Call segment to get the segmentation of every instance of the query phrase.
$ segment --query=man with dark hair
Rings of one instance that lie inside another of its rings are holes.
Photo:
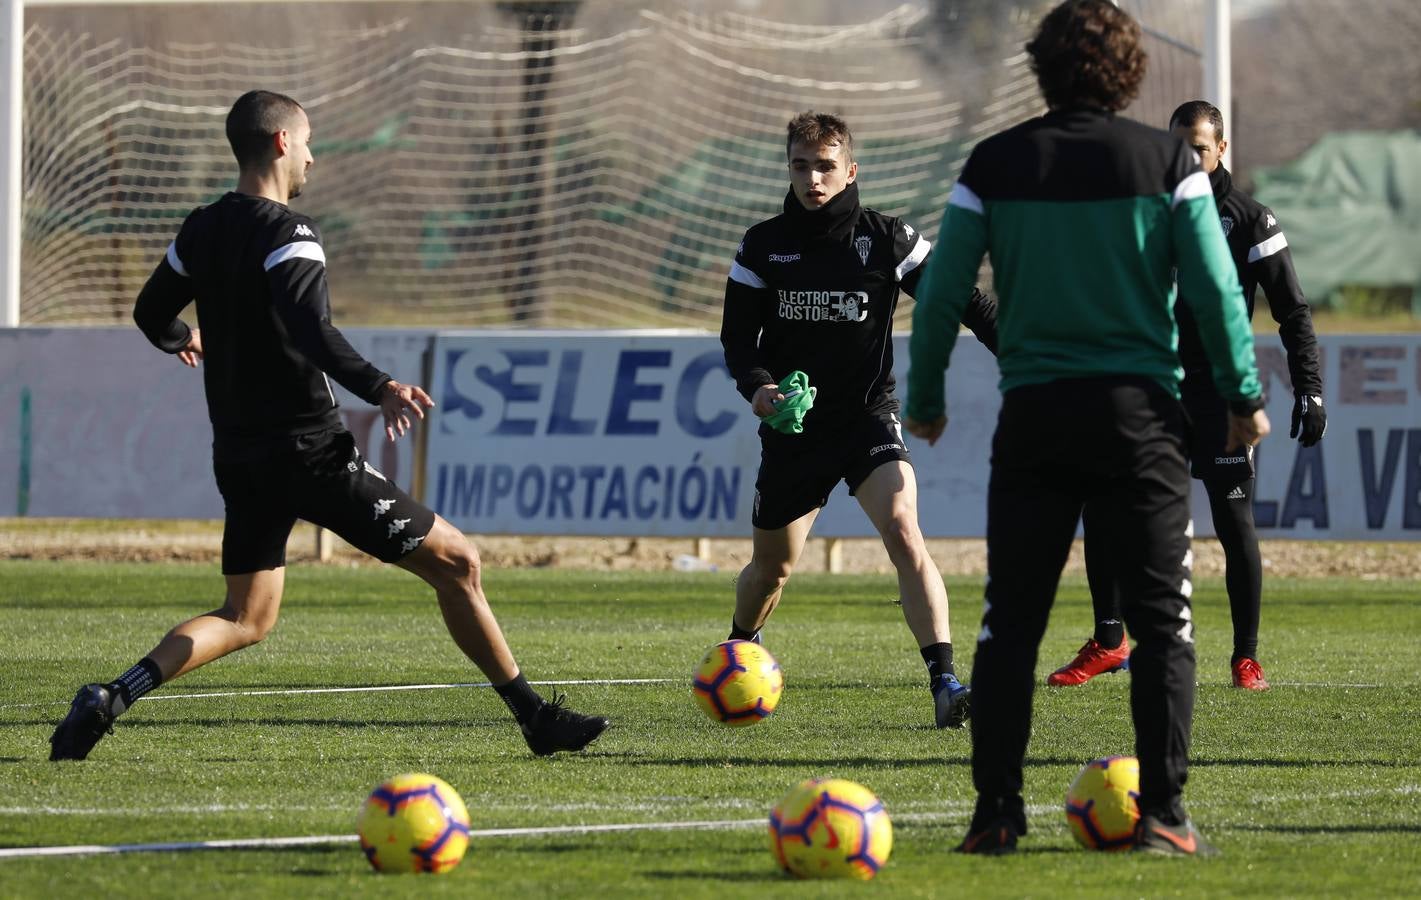
[[[1242,285],[1248,318],[1253,314],[1256,289],[1262,286],[1285,349],[1294,395],[1290,434],[1307,448],[1321,440],[1326,427],[1318,349],[1308,304],[1302,294],[1285,237],[1273,213],[1236,187],[1220,159],[1227,148],[1222,115],[1214,105],[1198,99],[1181,105],[1170,117],[1169,127],[1198,153],[1209,179],[1232,260]],[[1204,482],[1215,530],[1225,555],[1225,574],[1233,627],[1232,685],[1259,692],[1269,687],[1257,657],[1262,585],[1262,566],[1253,514],[1255,476],[1252,449],[1230,450],[1226,446],[1228,404],[1215,387],[1187,294],[1182,293],[1175,308],[1179,326],[1179,353],[1185,370],[1180,393],[1192,424],[1189,451],[1192,476]],[[1110,545],[1092,534],[1093,511],[1089,504],[1085,511],[1085,555],[1096,621],[1095,632],[1072,661],[1047,677],[1052,686],[1076,685],[1126,664],[1130,650],[1119,617],[1119,597]]]
[[[752,558],[738,577],[731,638],[758,640],[802,551],[816,516],[839,481],[844,480],[882,537],[897,574],[904,615],[928,669],[937,727],[961,728],[969,713],[969,689],[958,681],[953,664],[947,594],[939,571],[929,558],[917,520],[916,479],[902,438],[894,387],[891,329],[900,289],[913,295],[932,245],[905,222],[860,205],[851,133],[842,118],[807,111],[788,123],[786,144],[791,183],[782,214],[753,226],[746,234],[729,273],[721,335],[728,369],[757,416],[769,420],[788,399],[780,384],[794,372],[803,372],[815,397],[797,432],[783,433],[767,422],[759,428],[762,450],[753,514]],[[965,314],[970,327],[990,332],[995,307],[975,291]]]
[[[121,714],[158,685],[263,639],[276,623],[283,592],[287,538],[298,517],[327,528],[372,556],[415,573],[433,587],[446,625],[459,648],[483,671],[513,713],[530,748],[538,755],[583,748],[609,725],[605,718],[579,715],[563,706],[561,696],[545,702],[523,677],[482,592],[479,555],[458,530],[383,477],[357,450],[353,437],[342,425],[328,377],[381,410],[388,440],[403,436],[434,402],[422,388],[397,382],[362,358],[331,323],[322,237],[314,221],[286,205],[301,191],[312,163],[309,120],[299,104],[280,94],[254,90],[236,101],[226,126],[240,168],[236,190],[190,214],[137,299],[133,317],[150,342],[194,368],[201,362],[213,434],[214,471],[227,510],[221,558],[227,593],[222,607],[177,625],[145,657],[111,683],[84,685],[51,738],[51,760],[84,759]],[[200,331],[176,317],[195,298]]]
[[[997,301],[1002,408],[993,442],[987,523],[988,569],[983,619],[973,669],[973,779],[979,798],[960,853],[1010,853],[1027,829],[1022,792],[1038,647],[1084,504],[1094,504],[1103,536],[1114,544],[1126,623],[1139,642],[1132,659],[1132,710],[1141,775],[1136,850],[1190,855],[1210,852],[1182,807],[1194,700],[1195,664],[1189,596],[1189,480],[1175,338],[1173,269],[1189,297],[1218,390],[1228,405],[1229,446],[1253,445],[1268,429],[1247,320],[1205,176],[1192,152],[1179,138],[1116,116],[1136,94],[1146,66],[1137,22],[1107,0],[1067,0],[1048,13],[1027,49],[1050,112],[982,141],[973,151],[953,188],[936,249],[913,316],[906,424],[910,432],[934,442],[946,428],[943,375],[984,254],[990,253]]]

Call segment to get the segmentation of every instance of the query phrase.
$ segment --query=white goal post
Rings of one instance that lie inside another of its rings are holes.
[[[192,36],[205,46],[96,40],[74,32],[27,28],[25,11],[57,8],[220,9],[274,0],[0,0],[5,13],[0,48],[0,326],[122,323],[138,286],[185,210],[209,201],[228,170],[218,115],[259,71],[322,104],[316,126],[333,148],[304,202],[327,232],[335,290],[345,324],[430,323],[476,327],[714,327],[725,268],[743,229],[777,207],[784,186],[775,146],[789,113],[811,106],[846,114],[861,139],[869,202],[935,236],[945,191],[971,143],[1041,108],[1019,47],[1050,0],[995,4],[929,0],[873,4],[867,20],[844,21],[848,5],[765,0],[729,8],[675,0],[580,0],[574,24],[552,36],[495,23],[493,12],[558,5],[462,0],[470,21],[483,18],[485,34],[411,37],[396,27],[366,29],[333,50],[318,32],[275,50],[212,42],[232,39],[212,28]],[[1158,126],[1174,104],[1202,93],[1229,116],[1229,0],[1116,0],[1144,24],[1152,65],[1145,92],[1128,113]],[[978,17],[975,32],[962,28],[963,9]],[[112,91],[92,81],[113,75]],[[25,104],[45,103],[29,120]]]

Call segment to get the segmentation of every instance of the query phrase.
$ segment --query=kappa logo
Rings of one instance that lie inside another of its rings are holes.
[[[867,261],[872,249],[872,237],[865,235],[854,238],[854,244],[863,265],[867,266]]]
[[[389,512],[395,502],[395,499],[377,499],[374,503],[374,519],[377,520],[384,514]]]
[[[798,261],[802,258],[800,253],[787,253],[777,254],[771,254],[767,257],[769,262],[786,263]]]
[[[393,519],[388,526],[387,537],[393,537],[403,531],[412,519],[407,518],[403,519]]]
[[[364,469],[367,473],[384,481],[387,479],[367,461],[363,461],[363,465]]]
[[[294,236],[315,238],[315,233],[307,224],[298,224],[294,230]]]
[[[1266,214],[1265,221],[1265,228],[1271,228],[1276,227],[1277,221],[1273,214],[1270,212]]]
[[[407,553],[413,550],[420,545],[426,536],[411,537],[404,540],[401,545],[402,551]]]
[[[1225,237],[1229,236],[1235,224],[1235,220],[1230,216],[1221,216],[1221,224]]]

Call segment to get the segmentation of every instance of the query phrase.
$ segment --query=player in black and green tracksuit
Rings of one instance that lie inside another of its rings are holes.
[[[1022,784],[1038,646],[1083,506],[1089,500],[1098,507],[1103,535],[1114,544],[1125,598],[1124,618],[1139,642],[1132,661],[1132,705],[1141,769],[1141,810],[1169,827],[1189,825],[1181,803],[1192,719],[1195,662],[1189,601],[1189,505],[1172,270],[1191,299],[1216,387],[1240,422],[1258,423],[1262,400],[1248,324],[1205,174],[1184,141],[1095,107],[1054,105],[1051,111],[977,145],[954,188],[914,315],[906,410],[909,430],[935,441],[945,423],[944,372],[984,254],[990,254],[998,306],[998,354],[1003,402],[993,445],[988,505],[988,584],[974,670],[973,770],[979,801],[964,852],[1010,850],[1025,829]]]

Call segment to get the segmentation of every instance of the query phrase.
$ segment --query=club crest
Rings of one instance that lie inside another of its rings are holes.
[[[867,266],[867,261],[871,251],[872,243],[872,237],[866,235],[854,238],[854,244],[863,265]]]

